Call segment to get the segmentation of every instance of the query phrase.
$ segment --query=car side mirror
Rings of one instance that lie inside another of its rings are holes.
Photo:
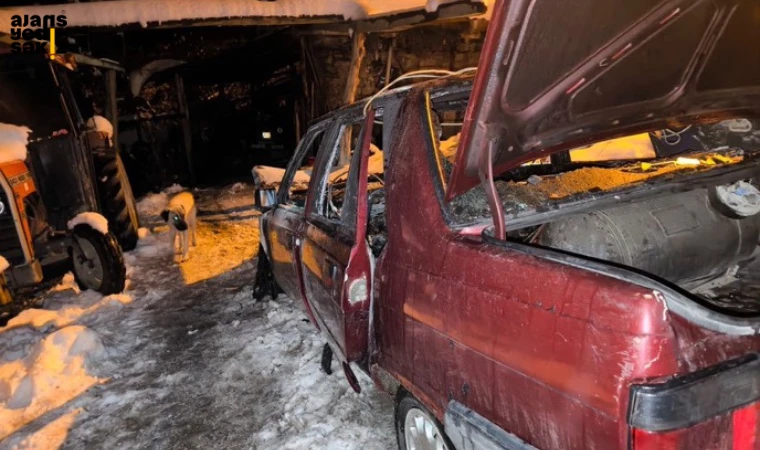
[[[256,188],[254,192],[254,209],[262,213],[264,213],[272,209],[276,206],[277,202],[277,191],[274,189],[266,189]]]

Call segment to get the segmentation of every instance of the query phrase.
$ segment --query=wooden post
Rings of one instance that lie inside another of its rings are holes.
[[[392,71],[393,52],[395,43],[395,37],[390,42],[388,49],[387,59],[386,64],[385,79],[384,86],[387,86],[391,81],[390,79]]]
[[[112,144],[114,148],[119,149],[118,140],[118,114],[116,90],[116,70],[111,69],[106,71],[105,78],[105,88],[106,92],[104,113],[106,118],[110,121],[113,128]]]
[[[366,33],[355,32],[352,41],[352,49],[351,60],[347,78],[346,86],[343,103],[345,105],[355,102],[361,78],[361,68],[366,52],[365,44],[366,38]],[[341,152],[339,156],[339,165],[344,165],[349,163],[351,152],[350,145],[352,141],[351,130],[350,126],[343,136],[343,140],[341,143]]]
[[[181,124],[183,135],[183,144],[184,144],[190,178],[191,185],[195,185],[196,181],[196,175],[194,169],[192,150],[192,132],[189,114],[189,109],[187,104],[187,100],[182,77],[179,73],[175,73],[175,82],[177,94],[179,111],[181,118]]]
[[[361,68],[366,52],[365,44],[366,38],[366,33],[355,32],[352,41],[352,48],[351,61],[348,74],[344,96],[343,103],[345,105],[352,103],[356,100],[356,96],[360,82]]]

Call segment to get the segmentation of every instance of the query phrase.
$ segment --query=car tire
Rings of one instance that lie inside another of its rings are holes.
[[[95,152],[93,156],[97,175],[98,190],[102,212],[109,222],[109,230],[115,235],[124,251],[129,251],[136,247],[138,239],[139,220],[135,200],[125,168],[120,156],[116,151]]]
[[[443,430],[443,426],[423,404],[413,396],[405,392],[396,403],[395,415],[398,449],[403,450],[456,450],[453,446]]]
[[[254,281],[253,298],[258,301],[263,300],[268,294],[272,300],[276,300],[279,293],[284,292],[275,279],[274,276],[271,265],[262,245],[260,243],[258,253],[257,268]]]
[[[82,224],[76,226],[73,231],[72,242],[69,249],[75,279],[80,288],[84,290],[92,289],[104,295],[109,295],[119,293],[125,289],[126,279],[126,268],[121,249],[113,233],[103,234],[87,225]]]

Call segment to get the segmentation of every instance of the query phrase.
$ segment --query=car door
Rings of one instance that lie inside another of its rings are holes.
[[[312,310],[332,349],[342,362],[357,361],[365,355],[368,342],[369,310],[371,297],[371,281],[370,254],[366,239],[368,158],[370,149],[374,110],[370,110],[365,119],[360,109],[357,114],[339,120],[337,132],[331,133],[331,143],[322,147],[318,161],[319,169],[312,180],[307,207],[301,255],[305,294]],[[349,160],[349,168],[336,167],[335,162]],[[353,153],[345,151],[347,145]]]
[[[302,140],[289,164],[281,183],[277,196],[278,200],[274,208],[263,217],[262,232],[266,234],[260,239],[267,244],[267,251],[275,278],[277,282],[287,295],[293,298],[302,298],[296,259],[298,255],[297,248],[303,226],[307,187],[310,182],[306,177],[308,170],[301,169],[303,161],[317,152],[325,132],[328,123],[321,123],[311,128]]]

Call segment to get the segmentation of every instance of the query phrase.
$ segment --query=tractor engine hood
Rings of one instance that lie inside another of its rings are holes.
[[[760,108],[760,15],[760,0],[574,0],[497,0],[479,64],[478,71],[466,115],[455,166],[446,192],[449,200],[488,179],[526,162],[561,150],[657,128],[677,128],[685,123],[707,123],[738,116],[757,116]]]

